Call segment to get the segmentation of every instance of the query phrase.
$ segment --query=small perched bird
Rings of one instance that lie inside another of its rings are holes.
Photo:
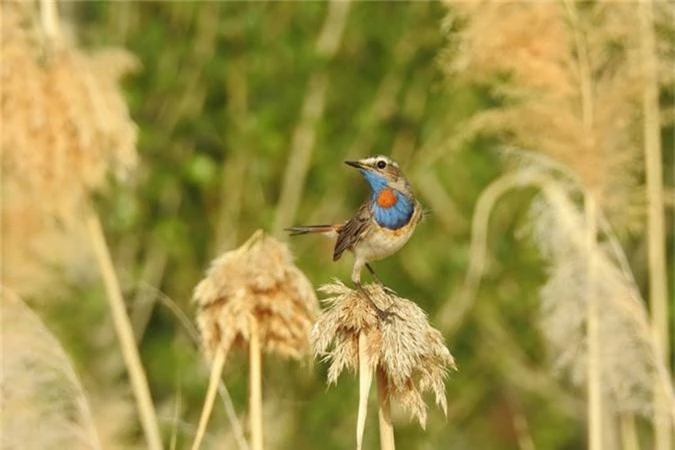
[[[347,165],[357,168],[371,187],[371,195],[361,206],[354,217],[342,224],[328,225],[298,226],[287,229],[291,235],[314,233],[337,237],[333,255],[333,261],[338,261],[346,249],[351,251],[355,257],[351,278],[360,290],[365,293],[361,285],[361,272],[364,266],[370,271],[377,281],[381,282],[368,262],[386,258],[401,249],[409,239],[423,215],[421,204],[415,199],[410,186],[396,162],[384,156],[376,156],[356,161],[345,161]],[[383,312],[373,304],[379,313]]]

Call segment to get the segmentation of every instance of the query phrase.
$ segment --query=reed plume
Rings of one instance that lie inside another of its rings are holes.
[[[444,384],[448,371],[456,369],[455,360],[445,346],[441,333],[430,325],[424,311],[413,302],[386,291],[378,283],[365,286],[366,291],[378,307],[388,312],[388,317],[382,320],[362,293],[351,289],[339,282],[321,286],[319,290],[331,296],[323,300],[329,306],[320,315],[312,331],[312,338],[315,354],[329,360],[328,383],[336,383],[339,376],[345,369],[358,370],[362,387],[357,428],[357,448],[361,447],[365,420],[368,389],[373,373],[377,374],[380,410],[381,448],[393,448],[393,430],[390,419],[389,404],[392,399],[398,401],[425,428],[427,409],[421,393],[428,391],[434,394],[437,406],[447,413],[447,403]]]
[[[42,0],[39,11],[35,11],[35,3],[5,2],[0,6],[2,15],[1,47],[3,62],[0,74],[2,85],[1,111],[3,127],[0,149],[3,183],[2,215],[3,283],[24,294],[36,294],[49,288],[51,293],[63,285],[62,272],[74,267],[88,275],[94,256],[104,282],[113,320],[137,403],[141,423],[148,439],[148,448],[157,449],[162,447],[154,408],[102,227],[88,199],[91,195],[105,187],[110,174],[125,176],[136,164],[136,126],[131,120],[122,94],[118,85],[120,77],[135,66],[135,59],[128,53],[117,48],[87,54],[69,43],[61,33],[55,0]],[[42,19],[40,25],[32,22],[37,16]],[[87,234],[91,241],[82,240]]]
[[[293,263],[292,256],[286,245],[259,230],[245,243],[237,249],[224,253],[213,261],[205,277],[195,288],[194,299],[198,305],[197,322],[202,338],[204,352],[212,361],[211,379],[197,437],[192,448],[198,448],[209,417],[217,382],[220,378],[227,355],[234,348],[247,348],[250,359],[250,406],[252,449],[262,449],[261,394],[261,366],[260,355],[262,351],[275,353],[287,358],[300,359],[310,352],[310,330],[319,307],[312,285],[306,277]]]
[[[603,345],[600,355],[600,368],[603,392],[612,411],[636,413],[651,419],[655,413],[652,401],[656,394],[666,399],[666,414],[675,414],[675,401],[666,368],[661,361],[650,327],[647,311],[618,242],[605,221],[593,257],[596,275],[592,289],[600,308],[599,325],[600,339]],[[531,215],[535,240],[549,264],[547,281],[541,290],[542,308],[541,330],[551,348],[554,369],[567,375],[571,381],[580,386],[586,382],[588,360],[585,322],[588,261],[583,239],[587,232],[583,212],[573,200],[574,193],[555,185],[545,186],[543,193],[537,197],[532,206]]]
[[[32,20],[38,16],[33,3],[3,2],[0,8],[2,22],[0,45],[3,61],[0,71],[2,131],[0,141],[1,174],[3,181],[2,211],[3,283],[23,294],[34,294],[59,287],[61,268],[74,279],[80,278],[90,272],[92,253],[80,238],[84,233],[82,213],[91,193],[104,187],[111,173],[124,177],[136,164],[136,126],[131,120],[118,84],[120,77],[135,67],[136,62],[130,54],[118,48],[86,53],[63,42],[51,44],[40,39],[40,29]]]
[[[570,4],[576,12],[575,2],[448,2],[449,19],[464,24],[459,32],[449,36],[451,44],[444,57],[444,67],[455,82],[484,86],[496,100],[496,106],[477,113],[466,125],[468,136],[486,134],[500,137],[511,146],[541,151],[573,170],[585,188],[595,193],[598,205],[618,231],[640,231],[644,224],[644,193],[639,183],[642,173],[641,90],[643,74],[640,61],[639,26],[635,19],[636,5],[631,3],[597,2],[570,16]],[[660,2],[656,7],[664,10],[673,9]],[[660,55],[666,56],[669,52],[661,45]]]
[[[540,202],[537,207],[541,212],[533,216],[537,228],[558,227],[556,236],[539,236],[539,242],[574,248],[574,252],[564,251],[551,259],[551,277],[542,292],[545,329],[555,354],[568,356],[565,364],[586,370],[582,378],[577,369],[575,380],[585,379],[589,400],[589,449],[603,447],[602,420],[603,402],[608,399],[612,412],[641,409],[627,400],[646,408],[644,391],[653,394],[655,389],[669,390],[670,382],[666,365],[653,359],[659,354],[658,344],[645,335],[646,312],[627,269],[618,270],[604,253],[606,243],[598,240],[600,229],[607,230],[607,222],[622,235],[643,230],[646,198],[641,182],[645,141],[653,138],[643,131],[643,122],[653,122],[643,104],[646,88],[652,89],[648,71],[643,70],[645,59],[644,45],[640,46],[645,24],[634,19],[644,5],[610,2],[579,3],[569,0],[560,2],[507,3],[496,1],[474,2],[449,2],[450,20],[459,18],[461,30],[452,36],[446,67],[454,79],[479,85],[491,92],[497,106],[479,113],[467,123],[468,135],[485,134],[496,136],[514,147],[538,150],[564,168],[563,182],[559,172],[538,175],[519,185],[508,175],[494,183],[500,189],[532,183],[542,188],[553,183],[574,183],[576,191],[566,202]],[[569,343],[550,335],[562,326],[561,334],[571,333],[570,316],[576,319],[576,332],[583,334],[584,360],[569,358]],[[672,67],[672,41],[654,44],[658,67]],[[635,366],[619,368],[609,353],[619,350],[613,346],[622,340],[630,357]],[[663,2],[654,2],[653,7],[665,26],[668,17],[672,18],[673,6]],[[669,438],[656,427],[660,448],[668,448]],[[658,414],[671,409],[669,396],[665,405],[649,406]],[[583,198],[584,212],[580,212],[571,198]],[[611,388],[600,382],[609,375],[616,377]],[[656,388],[649,387],[645,377],[656,376]],[[577,225],[560,230],[563,219]],[[656,394],[656,404],[664,396]]]
[[[7,450],[31,448],[36,449],[102,449],[101,443],[95,426],[89,400],[71,360],[57,339],[45,325],[17,295],[2,287],[0,291],[1,310],[0,325],[2,332],[2,369],[0,373],[2,389],[0,395],[2,407],[2,432],[0,436],[0,447]]]

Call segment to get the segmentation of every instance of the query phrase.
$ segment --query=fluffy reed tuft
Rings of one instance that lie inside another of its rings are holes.
[[[299,359],[310,351],[310,330],[318,309],[318,303],[312,285],[303,273],[293,265],[292,256],[286,245],[259,230],[244,244],[238,249],[224,253],[212,262],[206,276],[195,288],[194,298],[198,305],[197,321],[206,354],[211,358],[219,347],[227,354],[232,347],[246,346],[250,338],[249,317],[254,316],[257,320],[262,349],[290,358]]]
[[[3,181],[2,215],[3,281],[21,293],[33,293],[55,284],[54,267],[82,271],[91,266],[87,251],[81,246],[82,224],[76,219],[91,191],[104,187],[109,171],[124,176],[136,163],[136,126],[131,120],[118,84],[119,78],[135,66],[135,60],[125,51],[114,49],[88,54],[65,44],[49,45],[39,39],[38,27],[31,20],[37,16],[32,5],[3,2],[0,8],[2,23],[0,45],[3,61],[0,70],[2,131],[0,141],[1,174]]]
[[[368,366],[382,372],[387,382],[387,395],[391,398],[398,399],[410,414],[417,419],[423,428],[426,423],[426,405],[422,397],[422,392],[429,391],[434,394],[437,405],[447,414],[447,405],[444,382],[449,369],[456,370],[454,359],[445,345],[441,333],[430,325],[424,311],[412,301],[387,293],[378,283],[365,286],[367,293],[379,307],[391,313],[385,320],[380,320],[374,309],[362,294],[337,281],[323,286],[319,290],[332,296],[323,300],[329,307],[321,313],[312,331],[312,338],[315,354],[323,357],[330,362],[327,382],[334,383],[345,368],[357,370],[359,366],[359,334],[365,336]]]
[[[618,413],[631,412],[651,418],[655,412],[653,399],[656,394],[667,400],[660,406],[668,409],[660,412],[668,415],[675,411],[675,402],[665,366],[661,361],[651,333],[647,312],[620,248],[612,236],[604,233],[605,238],[594,248],[595,276],[590,289],[601,313],[598,318],[600,340],[603,344],[599,355],[603,394],[611,410]],[[541,290],[542,304],[541,330],[552,350],[554,369],[567,375],[574,384],[584,387],[588,370],[586,315],[588,259],[584,241],[587,226],[582,213],[561,189],[539,197],[531,209],[536,241],[550,263],[548,280]]]
[[[2,361],[0,402],[2,406],[2,432],[0,436],[0,447],[6,450],[31,448],[36,449],[101,449],[101,444],[96,431],[87,396],[68,356],[58,341],[37,316],[16,296],[0,287],[0,300],[1,304],[0,325],[2,332]]]
[[[640,30],[636,15],[636,3],[599,2],[577,7],[575,2],[508,2],[490,0],[478,2],[447,1],[450,19],[458,19],[460,31],[450,35],[450,45],[443,65],[454,80],[488,87],[498,105],[478,113],[468,123],[469,134],[486,133],[504,138],[511,145],[543,152],[571,169],[587,191],[593,192],[599,207],[617,230],[639,231],[644,223],[644,194],[639,187],[642,170],[641,98],[643,73],[639,42]],[[655,2],[655,7],[665,10],[672,9],[666,2]],[[668,60],[672,69],[672,53]]]

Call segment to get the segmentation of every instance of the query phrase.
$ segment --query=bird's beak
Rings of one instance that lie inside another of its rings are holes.
[[[368,167],[360,161],[345,161],[345,164],[358,169],[367,169]]]

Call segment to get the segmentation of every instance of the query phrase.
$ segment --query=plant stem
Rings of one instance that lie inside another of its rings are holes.
[[[121,352],[129,375],[132,389],[136,402],[141,423],[147,442],[148,448],[152,450],[162,450],[162,443],[157,418],[148,383],[136,345],[132,326],[126,311],[122,294],[102,228],[100,221],[94,212],[90,212],[86,219],[86,223],[99,268],[104,284],[116,334],[119,340]]]
[[[224,365],[226,352],[223,348],[219,346],[211,366],[211,369],[207,393],[202,410],[198,427],[191,449],[196,450],[200,448],[214,404],[216,393],[218,388]]]
[[[252,450],[263,450],[263,444],[262,406],[261,371],[261,349],[257,318],[251,314],[250,321],[249,364],[249,407],[251,440]]]
[[[55,0],[40,0],[40,15],[42,28],[47,39],[52,42],[59,40],[61,36],[60,29],[58,12],[57,1]]]
[[[388,391],[388,383],[387,376],[379,366],[376,372],[377,376],[378,400],[379,405],[378,416],[379,420],[380,442],[380,446],[381,450],[394,450],[395,448],[394,431],[391,419],[391,412],[390,397]]]
[[[669,353],[669,332],[667,294],[665,224],[663,205],[662,153],[660,138],[660,117],[658,94],[657,61],[652,1],[646,0],[639,3],[637,13],[640,25],[641,52],[643,72],[643,104],[644,144],[646,171],[648,215],[648,233],[649,297],[652,327],[658,347],[659,355],[670,377],[668,357]],[[668,402],[662,390],[654,389],[654,410],[655,450],[667,450],[671,448],[672,442],[671,427],[668,416]]]
[[[363,437],[367,413],[368,395],[369,393],[373,375],[372,367],[369,363],[367,352],[367,343],[365,335],[361,332],[359,335],[358,345],[359,359],[359,400],[357,422],[357,431],[356,435],[357,443],[357,450],[361,450],[363,445]]]
[[[587,374],[589,437],[589,450],[601,450],[603,441],[602,430],[602,415],[601,370],[600,352],[601,346],[599,325],[599,312],[595,288],[595,260],[597,228],[596,203],[592,193],[587,192],[585,196],[586,235],[587,243],[586,273],[587,339]]]
[[[621,450],[640,450],[635,421],[635,416],[631,413],[621,413],[619,417],[619,423],[621,443]]]

